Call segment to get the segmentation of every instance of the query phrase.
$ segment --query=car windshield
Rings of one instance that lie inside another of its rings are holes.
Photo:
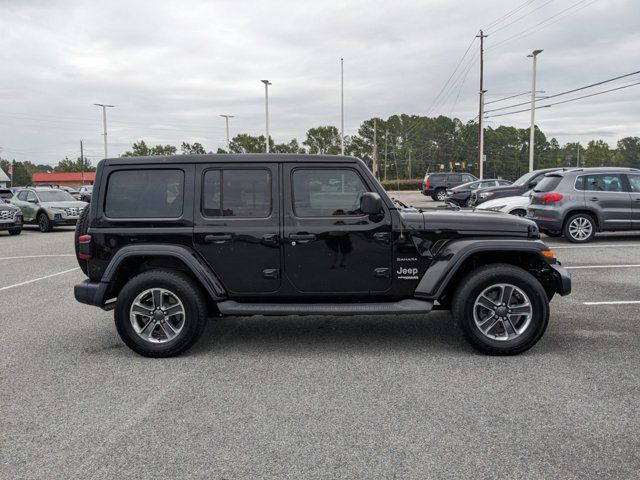
[[[513,185],[520,186],[522,186],[526,184],[531,175],[531,172],[528,172],[519,178],[515,181],[514,181]]]
[[[60,190],[53,191],[39,191],[37,194],[41,202],[46,202],[69,201],[75,201],[75,199],[68,193],[64,191]]]

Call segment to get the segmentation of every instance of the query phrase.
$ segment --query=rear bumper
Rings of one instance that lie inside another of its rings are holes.
[[[433,189],[422,189],[421,191],[423,195],[428,196],[433,196],[435,192],[435,190]]]
[[[563,220],[561,215],[557,210],[551,209],[546,209],[536,206],[536,207],[527,209],[527,218],[535,222],[541,230],[550,230],[561,231],[563,227]]]
[[[101,282],[95,282],[88,279],[74,286],[74,295],[76,300],[81,303],[94,306],[97,306],[104,309],[106,301],[107,291],[109,284]]]
[[[553,275],[555,278],[555,291],[562,296],[567,295],[571,293],[571,276],[567,269],[558,265],[550,265],[553,271]]]

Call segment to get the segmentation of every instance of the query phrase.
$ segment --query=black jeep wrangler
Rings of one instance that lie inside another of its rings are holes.
[[[75,286],[75,298],[80,302],[115,311],[115,323],[122,340],[137,353],[153,357],[173,356],[186,350],[198,339],[209,317],[233,315],[326,315],[425,314],[434,309],[449,309],[473,346],[486,353],[504,355],[521,353],[534,345],[543,335],[549,319],[549,300],[556,294],[570,294],[570,276],[540,239],[536,225],[528,220],[495,212],[421,211],[392,201],[363,162],[355,157],[257,154],[132,157],[109,159],[99,162],[91,205],[83,211],[76,230],[76,251],[80,266],[89,279]]]

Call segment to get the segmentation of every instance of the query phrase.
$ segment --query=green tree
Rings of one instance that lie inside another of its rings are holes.
[[[612,154],[607,143],[602,140],[590,140],[584,154],[584,162],[581,161],[581,165],[589,167],[607,166],[611,160]]]
[[[318,127],[309,129],[306,134],[306,140],[302,143],[309,148],[309,153],[314,154],[340,154],[341,148],[340,134],[337,128],[333,126],[320,126]]]
[[[273,149],[273,153],[289,153],[293,154],[295,153],[299,154],[301,153],[305,153],[305,150],[299,145],[297,140],[294,138],[288,143],[276,144]]]
[[[79,157],[74,161],[69,159],[66,157],[62,160],[53,168],[54,172],[77,172],[88,171],[95,171],[95,168],[91,164],[89,160],[85,158],[84,161]]]
[[[204,148],[200,143],[196,142],[192,144],[184,142],[182,142],[181,149],[182,154],[206,154],[206,152]]]
[[[617,143],[618,152],[620,156],[620,165],[628,167],[640,168],[640,137],[626,137],[619,140]]]
[[[254,136],[247,134],[241,134],[234,136],[230,143],[230,153],[261,153],[265,152],[266,141],[264,135]],[[272,137],[270,140],[270,150],[272,150],[274,145]]]
[[[178,149],[174,146],[168,145],[157,145],[153,147],[148,147],[144,140],[140,140],[142,141],[136,142],[132,145],[132,150],[125,152],[122,157],[135,156],[165,155],[172,155],[176,153]]]

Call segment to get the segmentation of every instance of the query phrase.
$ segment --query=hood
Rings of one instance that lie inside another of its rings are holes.
[[[527,197],[521,195],[517,196],[503,197],[489,200],[484,202],[477,207],[477,209],[482,210],[504,205],[510,207],[523,206],[527,206],[530,200],[528,196]]]
[[[525,218],[504,214],[500,212],[484,211],[437,210],[426,212],[402,212],[405,226],[410,229],[428,232],[446,233],[458,235],[503,236],[517,236],[539,238],[537,225],[532,221]]]
[[[523,187],[513,184],[511,185],[501,186],[485,188],[476,190],[476,194],[484,193],[485,192],[489,192],[504,193],[512,191],[517,191],[521,189]]]
[[[9,203],[5,203],[4,201],[0,201],[0,211],[5,210],[19,210],[19,208],[14,205]]]
[[[61,209],[68,208],[83,208],[89,204],[87,202],[77,201],[56,201],[54,202],[41,202],[40,205],[47,208],[57,208]]]

